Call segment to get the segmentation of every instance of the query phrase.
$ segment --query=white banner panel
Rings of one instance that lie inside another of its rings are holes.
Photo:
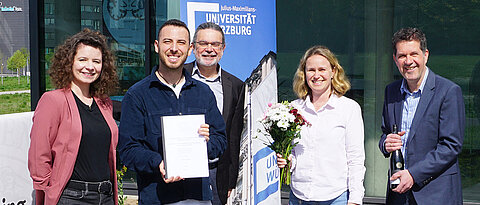
[[[252,135],[252,147],[253,179],[253,190],[252,199],[255,205],[260,204],[270,205],[275,204],[280,204],[279,176],[279,171],[276,162],[276,157],[274,152],[263,143],[270,141],[266,136],[258,134],[257,130],[263,128],[263,127],[258,121],[264,114],[269,103],[274,103],[278,101],[277,96],[277,78],[276,69],[274,66],[272,70],[262,69],[262,72],[266,70],[269,72],[256,89],[251,94],[251,103]]]
[[[34,192],[31,177],[30,179],[27,163],[28,155],[28,151],[30,140],[29,136],[32,125],[32,120],[33,112],[21,113],[0,115],[0,201],[4,204],[13,204],[17,205],[24,204],[32,204]]]

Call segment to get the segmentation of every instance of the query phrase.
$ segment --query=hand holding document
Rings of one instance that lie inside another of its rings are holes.
[[[159,166],[160,172],[165,183],[170,183],[178,181],[185,179],[178,176],[175,177],[171,176],[169,177],[171,178],[167,178],[166,176],[166,172],[165,169],[164,162],[162,161]]]
[[[198,134],[200,133],[205,134],[205,129],[209,129],[200,126],[205,123],[204,115],[181,115],[179,116],[164,116],[161,118],[162,128],[163,158],[164,159],[163,163],[165,170],[165,178],[188,178],[207,177],[209,176],[208,165],[208,157],[206,141],[209,137]]]

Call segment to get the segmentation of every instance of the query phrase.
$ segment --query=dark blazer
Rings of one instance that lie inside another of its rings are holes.
[[[411,190],[417,204],[429,204],[433,203],[450,204],[462,204],[461,176],[458,161],[458,156],[461,150],[464,137],[465,121],[465,110],[461,88],[452,82],[434,73],[430,70],[417,108],[412,123],[407,142],[406,166],[413,178],[415,183]],[[391,133],[392,124],[397,124],[401,131],[401,122],[404,97],[400,90],[402,79],[388,85],[385,90],[385,98],[383,110],[382,135],[378,146],[386,158],[390,156],[385,150],[384,143],[387,134]],[[394,192],[387,188],[387,204],[405,204],[405,202],[399,199],[399,194]]]
[[[217,189],[221,203],[226,205],[228,190],[235,188],[238,176],[240,143],[241,134],[243,127],[244,103],[245,99],[245,86],[243,81],[222,69],[221,72],[221,81],[223,93],[223,110],[222,114],[226,125],[227,147],[224,153],[220,158],[218,162],[217,173]],[[184,67],[190,74],[192,73],[195,61],[184,65]]]

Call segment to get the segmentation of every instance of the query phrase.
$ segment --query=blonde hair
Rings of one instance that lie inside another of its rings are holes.
[[[298,97],[302,99],[305,99],[307,95],[311,95],[311,90],[308,86],[306,80],[305,74],[305,70],[306,62],[308,58],[314,55],[320,55],[324,57],[329,61],[333,71],[334,71],[334,75],[332,81],[332,88],[334,93],[338,96],[342,96],[351,88],[350,83],[347,77],[343,68],[339,63],[336,57],[326,46],[317,45],[308,49],[300,60],[299,64],[294,77],[293,86],[293,90]]]

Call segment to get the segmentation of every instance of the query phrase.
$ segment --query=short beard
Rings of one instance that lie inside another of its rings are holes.
[[[163,66],[164,67],[170,70],[178,70],[179,68],[183,68],[183,66],[185,62],[187,59],[186,57],[183,59],[179,61],[181,62],[178,67],[169,67],[166,62],[166,59],[165,59],[161,57],[160,56],[160,61]]]
[[[202,60],[202,56],[201,55],[199,56],[196,55],[195,58],[196,56],[196,63],[199,65],[207,67],[213,66],[218,64],[219,61],[218,56],[215,58],[215,60],[210,63],[206,64],[208,63],[206,63]]]

